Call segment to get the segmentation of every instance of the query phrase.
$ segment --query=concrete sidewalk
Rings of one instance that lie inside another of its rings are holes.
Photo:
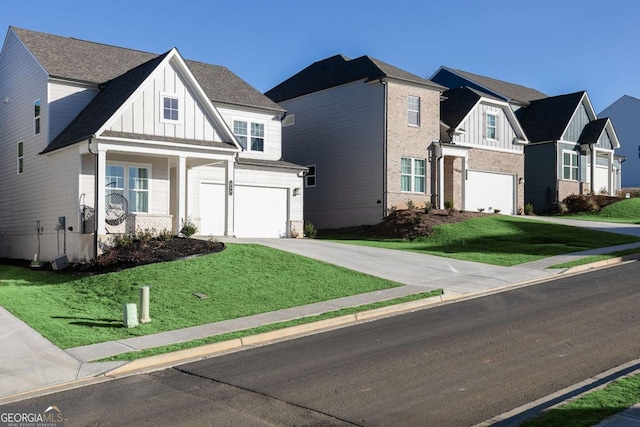
[[[59,349],[21,321],[0,307],[0,323],[3,327],[0,336],[0,404],[12,402],[28,396],[58,388],[71,387],[79,381],[94,381],[116,372],[138,369],[145,363],[136,362],[129,364],[125,362],[96,363],[91,361],[119,354],[187,341],[318,314],[424,292],[439,288],[445,289],[443,298],[398,308],[406,310],[424,304],[433,304],[495,292],[525,283],[550,278],[566,272],[562,270],[548,270],[549,266],[590,255],[640,246],[640,242],[631,244],[557,256],[513,267],[502,267],[399,251],[307,239],[223,239],[238,243],[255,243],[291,252],[405,284],[401,287],[364,294],[237,319],[145,336],[63,350]],[[640,236],[640,226],[625,225],[614,231],[615,227],[608,227],[607,231]],[[588,223],[580,225],[591,229],[599,225]],[[392,309],[387,309],[380,315],[389,315]],[[354,321],[368,316],[353,316]],[[268,341],[278,334],[264,337]],[[313,330],[306,326],[301,331]],[[338,325],[335,321],[326,325]]]

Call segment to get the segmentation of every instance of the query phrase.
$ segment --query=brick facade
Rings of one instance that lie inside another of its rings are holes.
[[[431,203],[432,177],[432,168],[430,164],[429,148],[434,140],[439,140],[440,109],[439,111],[440,92],[422,87],[396,83],[391,81],[387,83],[387,129],[386,176],[387,185],[386,190],[386,208],[396,207],[400,209],[405,208],[409,200],[419,207],[423,206],[427,202]],[[425,193],[420,193],[401,192],[401,161],[402,157],[425,159]],[[419,126],[408,125],[408,96],[416,96],[420,98],[420,117]]]

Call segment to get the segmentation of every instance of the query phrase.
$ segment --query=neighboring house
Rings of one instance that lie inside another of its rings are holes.
[[[305,218],[319,228],[334,228],[379,223],[393,208],[403,208],[412,203],[417,207],[436,202],[434,188],[437,188],[434,155],[434,141],[438,143],[440,118],[439,103],[443,87],[423,78],[368,56],[350,59],[341,55],[336,55],[314,63],[265,93],[270,98],[288,111],[283,123],[283,154],[288,160],[307,166],[309,171],[305,178]]]
[[[624,162],[625,172],[621,180],[621,187],[626,188],[636,188],[640,187],[640,99],[628,95],[624,95],[601,112],[599,116],[609,117],[613,124],[621,146],[617,153]]]
[[[446,67],[440,67],[431,78],[435,82],[451,88],[468,86],[508,102],[512,106],[529,142],[525,148],[525,203],[531,203],[536,212],[548,212],[555,208],[557,203],[572,194],[594,193],[615,195],[619,187],[621,168],[621,159],[615,155],[615,150],[620,146],[611,121],[607,119],[598,119],[586,92],[581,92],[550,97],[534,89]]]
[[[530,101],[538,99],[546,98],[548,95],[534,89],[471,73],[443,66],[442,66],[431,76],[430,80],[448,88],[453,89],[463,87],[467,87],[475,89],[507,102],[511,105],[514,110],[529,105]]]
[[[182,222],[190,218],[198,227],[200,235],[252,237],[283,237],[302,234],[302,176],[306,168],[281,160],[281,120],[284,110],[224,67],[184,60],[176,48],[160,55],[10,27],[0,54],[0,175],[4,186],[0,192],[0,257],[32,258],[38,249],[36,226],[42,227],[41,259],[52,259],[65,251],[70,260],[93,258],[109,234],[148,230],[179,232]]]
[[[442,127],[440,148],[437,152],[439,190],[441,205],[447,200],[452,201],[454,206],[470,211],[499,212],[506,214],[515,214],[522,213],[524,206],[524,150],[527,143],[527,138],[508,103],[469,87],[465,87],[444,92],[440,108]]]
[[[570,94],[556,96],[530,102],[528,107],[518,110],[517,116],[528,137],[530,142],[525,151],[525,199],[527,203],[532,203],[536,211],[551,211],[561,201],[569,195],[589,193],[614,195],[619,163],[615,161],[614,152],[620,146],[611,121],[607,118],[597,119],[587,93],[583,91]]]

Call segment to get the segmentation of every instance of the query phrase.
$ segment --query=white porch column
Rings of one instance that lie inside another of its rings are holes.
[[[94,208],[95,210],[94,215],[97,222],[97,229],[98,235],[102,235],[106,234],[105,221],[105,206],[106,190],[105,186],[106,180],[106,150],[98,150],[97,157],[98,155],[97,188],[97,204]]]
[[[590,174],[590,181],[591,193],[592,195],[596,194],[595,183],[596,160],[596,152],[595,145],[591,143],[590,148],[591,165]]]
[[[227,168],[226,167],[227,192],[227,199],[225,229],[225,236],[234,236],[235,234],[234,212],[235,206],[234,208],[235,185],[236,187],[235,178],[235,161],[231,160],[226,162]]]
[[[608,162],[608,195],[613,196],[615,195],[615,177],[613,165],[614,158],[613,157],[613,152],[609,152],[608,154],[607,152]]]
[[[179,156],[177,168],[177,195],[176,195],[178,204],[177,209],[177,224],[178,232],[181,228],[183,223],[186,219],[186,201],[187,197],[186,190],[187,171],[186,164],[186,156]]]
[[[442,154],[438,160],[437,167],[438,192],[438,209],[444,209],[444,154]]]

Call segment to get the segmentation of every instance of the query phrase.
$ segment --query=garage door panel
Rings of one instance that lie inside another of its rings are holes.
[[[226,208],[225,204],[226,198],[225,184],[201,183],[200,188],[200,205],[201,229],[199,234],[204,235],[222,236],[225,232],[225,224]]]
[[[237,185],[235,189],[235,221],[234,228],[236,237],[287,237],[288,225],[288,190],[284,188],[241,186]]]
[[[482,208],[487,212],[491,212],[498,209],[505,214],[514,214],[514,192],[515,180],[513,175],[487,172],[473,171],[469,170],[467,173],[467,179],[465,183],[465,209],[469,211],[474,211]]]

